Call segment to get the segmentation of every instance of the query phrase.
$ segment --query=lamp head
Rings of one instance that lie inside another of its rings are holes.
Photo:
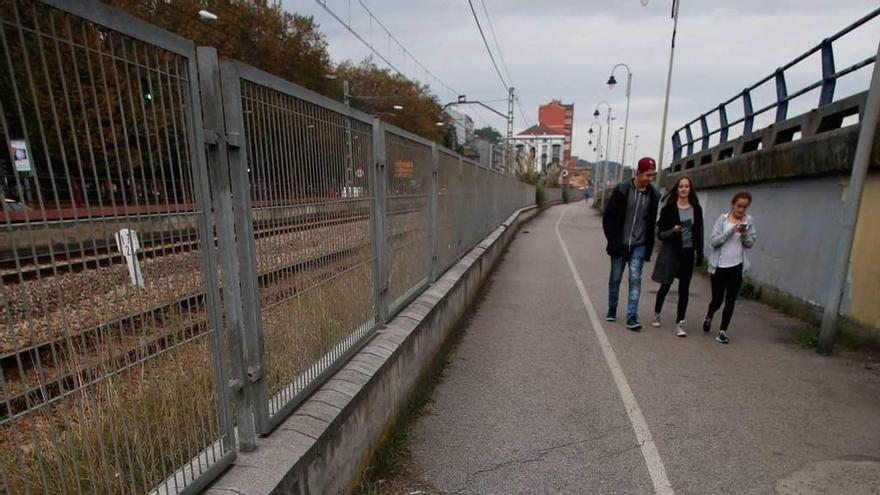
[[[606,84],[608,85],[609,89],[613,89],[617,82],[613,74],[609,77],[609,78]]]

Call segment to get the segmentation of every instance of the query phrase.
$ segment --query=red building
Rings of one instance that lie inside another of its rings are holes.
[[[539,106],[538,119],[540,125],[550,128],[565,136],[565,140],[563,152],[563,163],[567,166],[572,166],[572,157],[571,153],[574,109],[574,104],[562,104],[560,100],[554,99],[550,103]]]

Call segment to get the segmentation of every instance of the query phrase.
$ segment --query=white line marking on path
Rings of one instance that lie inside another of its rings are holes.
[[[583,303],[616,385],[639,444],[654,487],[655,493],[659,495],[675,495],[668,479],[664,465],[645,419],[626,378],[623,370],[609,341],[594,307],[559,230],[559,226],[568,208],[564,206],[555,226],[556,234],[575,281]]]

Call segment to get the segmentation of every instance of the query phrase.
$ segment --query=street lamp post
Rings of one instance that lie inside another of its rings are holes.
[[[593,186],[593,194],[594,198],[598,190],[598,181],[599,177],[598,170],[598,159],[599,153],[598,151],[600,147],[599,143],[602,137],[602,123],[595,121],[590,124],[588,131],[590,138],[588,144],[593,145],[593,126],[598,124],[599,128],[597,138],[596,147],[593,148],[596,151],[594,168],[592,172]]]
[[[680,0],[672,0],[672,9],[673,27],[667,78],[664,106],[661,129],[660,150],[657,159],[658,166],[657,169],[657,179],[659,184],[662,172],[664,157],[669,100],[670,94],[676,35]],[[642,0],[642,5],[646,6],[649,0]]]
[[[611,123],[611,114],[612,112],[610,104],[605,101],[601,101],[597,106],[593,115],[596,119],[600,116],[599,107],[604,104],[607,108],[606,127],[607,133],[606,140],[606,144],[602,169],[602,180],[605,181],[607,176],[608,162],[608,151],[610,147]]]
[[[637,150],[639,135],[635,135],[635,136],[633,148],[633,158],[635,163],[637,163],[638,157]]]
[[[630,103],[632,72],[626,63],[619,63],[613,67],[611,74],[607,82],[610,89],[613,89],[617,82],[614,76],[614,72],[618,67],[622,67],[626,69],[627,73],[626,102],[625,121],[623,131],[623,142],[626,143],[628,127],[628,119]],[[623,168],[625,161],[625,147],[621,157],[621,165],[618,176],[618,181],[622,180]]]

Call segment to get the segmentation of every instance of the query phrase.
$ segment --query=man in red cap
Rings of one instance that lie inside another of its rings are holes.
[[[642,326],[638,317],[638,305],[640,296],[643,262],[650,261],[655,235],[655,223],[660,196],[659,192],[651,184],[657,177],[655,160],[649,157],[639,159],[636,178],[621,182],[615,187],[606,205],[603,216],[603,228],[607,243],[606,251],[611,258],[611,270],[609,280],[608,311],[606,315],[606,321],[616,321],[620,285],[624,268],[629,265],[629,288],[626,318],[626,327],[637,332]]]

